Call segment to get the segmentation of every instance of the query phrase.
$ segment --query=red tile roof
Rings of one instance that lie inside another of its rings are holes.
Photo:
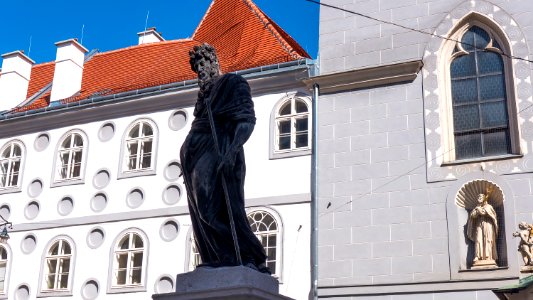
[[[112,94],[197,78],[190,69],[188,51],[195,45],[205,42],[212,44],[217,50],[223,71],[229,72],[291,61],[310,57],[295,41],[267,16],[251,0],[214,0],[191,39],[174,40],[140,45],[97,54],[84,64],[84,68],[81,89],[77,94],[69,98],[61,100],[63,103],[79,101],[94,95]],[[27,97],[31,97],[52,81],[55,63],[37,64],[33,67]],[[49,92],[30,103],[14,109],[14,111],[24,111],[48,106],[50,94]]]

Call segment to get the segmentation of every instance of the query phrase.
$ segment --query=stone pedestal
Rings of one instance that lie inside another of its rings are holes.
[[[176,293],[156,294],[151,297],[155,300],[195,300],[197,299],[214,300],[291,300],[292,299],[279,294],[279,284],[277,280],[271,276],[264,274],[243,266],[238,266],[234,267],[227,267],[215,268],[201,267],[191,272],[177,275],[176,282]]]
[[[496,260],[480,260],[473,262],[472,269],[491,269],[496,268],[498,267],[495,261]]]

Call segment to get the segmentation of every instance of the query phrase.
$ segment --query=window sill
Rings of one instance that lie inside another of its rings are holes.
[[[311,155],[312,152],[310,148],[306,149],[299,149],[283,151],[284,152],[279,151],[275,151],[270,153],[270,157],[269,158],[270,160],[288,158],[300,156]]]
[[[45,291],[39,291],[36,297],[38,298],[55,297],[57,297],[72,296],[73,294],[71,290],[49,290]]]
[[[66,186],[73,185],[84,184],[84,179],[82,178],[77,178],[73,179],[68,179],[55,181],[51,183],[51,187],[53,188],[54,187]]]
[[[128,285],[124,286],[114,286],[109,289],[108,288],[107,294],[112,294],[127,293],[142,292],[146,292],[146,287],[142,285],[134,285],[126,286]]]
[[[504,160],[511,159],[521,158],[524,156],[521,154],[505,154],[507,155],[490,156],[477,158],[467,159],[458,160],[449,162],[445,162],[441,164],[441,167],[451,166],[458,165],[473,163],[476,163],[488,161]]]
[[[17,186],[13,187],[9,187],[0,189],[0,194],[5,194],[21,192],[21,187]]]
[[[137,177],[144,176],[149,176],[156,175],[156,173],[154,169],[146,169],[144,170],[138,170],[126,171],[122,171],[117,177],[117,179],[121,179]]]

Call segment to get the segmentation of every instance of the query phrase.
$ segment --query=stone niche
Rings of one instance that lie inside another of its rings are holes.
[[[460,208],[458,211],[458,225],[462,227],[462,238],[465,246],[461,251],[461,270],[472,270],[495,269],[507,266],[508,256],[507,258],[505,231],[504,206],[505,198],[501,188],[496,184],[488,180],[482,179],[475,179],[464,184],[457,193],[455,199],[455,204]]]

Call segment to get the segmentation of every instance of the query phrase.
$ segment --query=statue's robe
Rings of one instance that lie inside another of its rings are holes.
[[[498,256],[496,244],[496,240],[498,229],[497,215],[494,209],[490,204],[486,203],[487,204],[476,206],[470,214],[467,224],[467,235],[470,240],[474,242],[475,252],[475,257],[479,260],[497,260]],[[485,210],[485,214],[477,213],[476,210]]]
[[[221,177],[223,173],[226,181],[243,264],[251,263],[257,266],[265,263],[266,255],[261,244],[250,228],[245,210],[244,203],[245,161],[242,145],[236,152],[235,164],[219,168],[221,161],[215,148],[204,99],[198,98],[194,113],[195,119],[192,123],[191,129],[181,148],[180,156],[187,193],[189,209],[197,248],[201,257],[203,265],[218,266],[226,266],[237,265],[235,251]],[[234,138],[237,126],[251,134],[256,121],[249,85],[243,77],[235,74],[226,74],[216,79],[208,96],[217,134],[218,142],[222,157],[227,153]]]

